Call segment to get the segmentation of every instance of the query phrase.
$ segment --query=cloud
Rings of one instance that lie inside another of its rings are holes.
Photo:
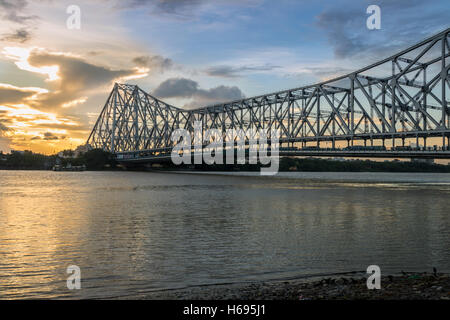
[[[130,1],[121,2],[120,6],[124,8],[142,7],[146,7],[150,9],[150,13],[157,15],[175,15],[179,17],[183,17],[187,18],[193,15],[197,9],[209,1],[205,0],[128,0]]]
[[[282,67],[273,65],[249,66],[234,67],[227,65],[221,65],[219,66],[213,66],[206,69],[205,73],[210,76],[230,78],[234,78],[242,76],[242,73],[270,71]]]
[[[32,37],[31,28],[36,26],[37,20],[40,18],[36,15],[30,15],[24,14],[28,5],[28,0],[0,0],[0,19],[7,21],[10,25],[11,23],[16,24],[21,26],[10,33],[4,33],[0,39],[0,41],[22,43],[29,41]]]
[[[164,13],[180,15],[180,14],[184,15],[191,12],[199,7],[203,4],[207,2],[206,0],[192,0],[188,1],[184,0],[160,0],[156,1],[155,8],[155,13]],[[143,1],[146,2],[148,1]]]
[[[195,20],[203,14],[210,18],[213,17],[217,18],[227,16],[237,17],[233,14],[234,10],[229,10],[227,9],[242,8],[243,6],[254,7],[261,4],[264,0],[216,0],[212,1],[206,0],[121,0],[117,2],[117,7],[121,9],[135,9],[137,8],[141,10],[144,8],[148,9],[148,13],[156,17],[160,18],[162,17],[171,19],[172,17],[177,22],[190,21]]]
[[[85,123],[80,121],[79,117],[73,117],[73,120],[66,117],[64,118],[59,118],[56,123],[51,123],[48,121],[36,121],[36,118],[31,121],[27,123],[30,129],[36,129],[40,131],[46,130],[50,130],[67,133],[65,132],[76,133],[74,132],[81,133],[86,133],[90,131],[92,127]],[[20,120],[17,118],[16,116],[16,120]]]
[[[301,75],[306,74],[311,74],[317,77],[319,81],[324,81],[330,79],[350,73],[354,71],[354,69],[344,67],[340,66],[335,66],[331,65],[329,66],[323,65],[325,66],[315,66],[301,67],[298,71],[297,69],[296,73]]]
[[[163,72],[172,68],[174,64],[172,60],[168,58],[165,58],[159,55],[150,56],[146,55],[148,56],[141,56],[135,57],[132,61],[138,66],[144,68],[148,68],[152,71],[158,71]]]
[[[31,149],[38,152],[53,153],[56,148],[67,148],[69,143],[75,145],[83,143],[90,129],[80,117],[72,116],[62,116],[52,113],[44,112],[36,110],[24,104],[12,106],[0,106],[0,120],[2,129],[7,126],[7,131],[1,129],[0,138],[0,150],[8,150],[9,146],[15,149]]]
[[[40,69],[57,66],[57,79],[51,82],[55,89],[47,93],[41,95],[34,102],[32,106],[42,110],[50,110],[62,107],[73,106],[86,101],[86,96],[105,86],[109,87],[114,80],[135,77],[145,75],[136,69],[128,69],[114,70],[107,67],[90,63],[79,57],[66,54],[52,53],[41,50],[32,50],[28,58],[28,62],[31,67]]]
[[[14,61],[19,69],[42,75],[46,78],[48,89],[16,87],[8,84],[0,84],[0,121],[13,131],[3,135],[0,147],[4,150],[8,150],[9,146],[16,149],[27,149],[47,153],[51,153],[60,148],[67,148],[69,144],[76,145],[83,143],[91,128],[85,111],[88,106],[85,101],[95,100],[96,95],[109,91],[114,81],[125,81],[129,79],[146,75],[147,73],[136,67],[115,69],[90,61],[95,58],[89,55],[85,58],[68,53],[60,53],[50,52],[44,49],[33,49],[5,47],[3,52],[6,57]]]
[[[1,15],[2,18],[12,22],[14,22],[22,24],[28,21],[37,19],[38,17],[35,15],[25,15],[21,13],[28,5],[28,1],[24,0],[0,0],[0,12],[4,14]]]
[[[153,92],[154,95],[161,98],[191,98],[193,99],[190,105],[200,106],[206,104],[222,102],[241,99],[245,97],[241,90],[236,86],[223,86],[223,85],[213,88],[207,90],[199,88],[199,84],[197,82],[190,79],[182,78],[171,78],[161,83]]]
[[[43,136],[43,139],[46,140],[59,140],[60,138],[51,132],[45,132]]]
[[[430,6],[425,2],[418,0],[401,0],[395,1],[381,0],[376,3],[381,8],[381,30],[368,30],[366,26],[366,20],[369,16],[366,12],[367,7],[374,2],[367,0],[358,2],[346,0],[326,9],[316,17],[316,24],[325,31],[326,36],[333,49],[336,58],[366,57],[370,56],[379,58],[388,56],[433,34],[444,29],[449,26],[448,11],[444,10],[438,6]]]
[[[5,125],[0,122],[0,136],[5,132],[9,130],[9,128],[5,126]]]
[[[198,83],[192,80],[184,78],[171,78],[161,83],[153,92],[154,95],[160,97],[164,98],[181,97],[192,97],[198,90]]]
[[[3,38],[0,39],[1,40],[3,41],[14,42],[24,43],[31,39],[31,34],[27,29],[23,28],[15,30],[13,33],[11,33],[3,34]]]
[[[13,104],[24,103],[26,100],[46,91],[46,90],[38,88],[22,88],[7,84],[0,83],[0,104]]]

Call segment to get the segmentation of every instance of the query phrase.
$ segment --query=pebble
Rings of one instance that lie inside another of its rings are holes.
[[[382,290],[367,290],[365,276],[346,278],[340,277],[323,279],[315,281],[300,279],[287,282],[272,282],[245,284],[226,285],[206,286],[147,294],[131,298],[152,299],[180,299],[217,300],[236,299],[257,300],[261,299],[268,300],[300,300],[335,299],[343,300],[368,299],[389,299],[400,300],[415,299],[450,300],[450,277],[446,275],[419,274],[405,273],[405,275],[385,277],[381,280]]]

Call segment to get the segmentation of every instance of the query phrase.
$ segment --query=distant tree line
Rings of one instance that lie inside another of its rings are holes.
[[[311,158],[280,158],[279,171],[312,171],[319,172],[323,171],[344,172],[450,172],[450,165],[444,165],[421,162],[397,161],[382,162],[366,160],[338,161],[329,159]],[[4,154],[0,151],[0,169],[33,170],[50,170],[56,163],[66,168],[69,164],[72,166],[80,166],[85,165],[88,170],[96,170],[115,169],[117,165],[114,155],[101,149],[93,149],[76,155],[73,150],[66,150],[61,153],[61,157],[57,155],[44,155],[27,151]],[[159,169],[166,170],[184,170],[219,171],[259,171],[261,167],[259,164],[255,165],[248,164],[238,165],[205,165],[176,166],[170,162],[162,165]],[[139,166],[133,169],[139,170]]]
[[[52,169],[54,165],[59,164],[64,167],[68,165],[77,166],[85,165],[88,170],[95,170],[112,169],[116,167],[116,163],[113,155],[100,149],[93,149],[80,154],[76,157],[73,152],[63,151],[63,157],[59,157],[58,155],[49,155],[51,156],[35,153],[28,151],[18,152],[16,151],[9,154],[4,154],[0,152],[0,169],[31,170],[48,170]]]
[[[336,172],[450,172],[450,166],[438,164],[422,162],[404,161],[390,161],[386,162],[366,160],[340,161],[327,159],[295,158],[282,158],[280,161],[280,171],[312,171],[319,172],[323,171]]]
[[[366,160],[338,161],[338,160],[314,158],[292,158],[285,157],[280,158],[279,171],[329,172],[445,172],[450,172],[450,165],[445,165],[421,162],[399,161],[390,161],[386,162]],[[205,171],[258,171],[262,168],[260,164],[251,164],[235,165],[217,164],[211,165],[203,164],[193,165],[182,167],[173,165],[172,163],[166,163],[160,169],[167,170],[176,170],[183,169]]]
[[[56,155],[48,156],[36,153],[27,150],[22,152],[14,152],[7,154],[0,153],[0,169],[17,169],[24,170],[28,169],[43,170],[47,170],[52,168],[56,161]]]

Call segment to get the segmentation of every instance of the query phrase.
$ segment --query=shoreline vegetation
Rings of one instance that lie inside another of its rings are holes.
[[[128,297],[118,297],[118,299],[187,300],[450,300],[450,275],[439,273],[426,273],[403,272],[399,275],[389,275],[381,277],[381,289],[368,290],[367,285],[367,275],[355,272],[326,277],[321,277],[259,282],[207,285],[185,288],[150,292]]]
[[[112,154],[99,149],[93,149],[77,154],[71,150],[66,150],[55,155],[46,155],[30,152],[32,151],[14,151],[8,154],[4,154],[0,152],[0,170],[51,170],[56,165],[63,167],[78,167],[85,166],[89,170],[106,170],[116,168],[116,163]]]
[[[70,150],[66,150],[56,155],[45,155],[34,153],[30,151],[15,151],[9,154],[4,154],[0,152],[0,170],[51,170],[56,164],[62,167],[73,166],[84,166],[89,170],[136,170],[140,171],[147,170],[155,170],[176,171],[180,170],[217,171],[260,171],[261,165],[253,165],[249,164],[239,165],[208,165],[204,164],[200,165],[192,165],[176,166],[170,162],[159,164],[153,164],[130,166],[126,168],[116,162],[115,157],[110,153],[97,148],[80,153],[76,153]],[[450,165],[438,164],[420,161],[378,161],[355,159],[350,160],[338,159],[312,158],[292,158],[280,157],[279,172],[297,171],[302,172],[419,172],[442,173],[450,173]]]

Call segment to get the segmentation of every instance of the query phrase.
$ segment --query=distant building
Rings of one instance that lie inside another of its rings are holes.
[[[75,157],[77,157],[82,154],[87,152],[88,151],[92,150],[92,147],[88,144],[84,144],[86,145],[81,145],[76,148],[75,153]]]
[[[11,149],[11,153],[10,151],[11,154],[15,153],[24,154],[25,152],[26,151],[16,150]]]
[[[78,146],[75,150],[65,150],[58,153],[58,157],[63,158],[74,158],[78,157],[84,153],[85,153],[90,150],[92,150],[92,147],[88,144],[84,144],[86,145],[82,145]]]
[[[75,153],[74,151],[70,150],[65,150],[63,151],[62,151],[58,153],[58,157],[63,158],[73,158]]]

